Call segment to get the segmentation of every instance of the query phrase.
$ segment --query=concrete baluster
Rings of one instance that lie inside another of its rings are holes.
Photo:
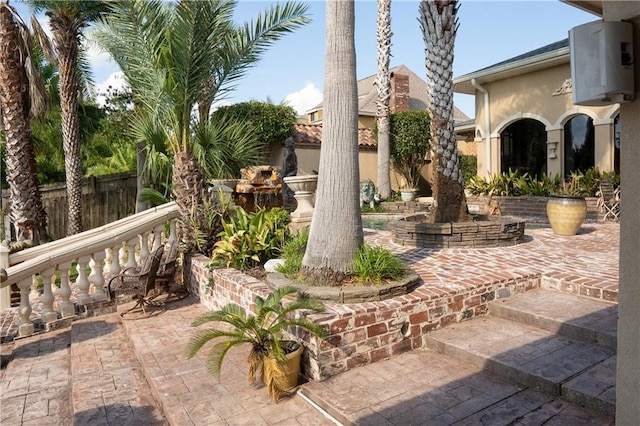
[[[105,285],[105,281],[103,269],[103,262],[107,256],[104,250],[94,254],[90,263],[92,270],[93,281],[94,289],[94,295],[93,297],[95,301],[100,301],[107,300],[109,297],[105,291],[104,287]]]
[[[175,241],[177,240],[177,231],[176,229],[177,221],[174,219],[169,222],[170,232],[168,239],[168,242],[171,244]]]
[[[18,334],[21,336],[29,335],[34,333],[34,325],[30,318],[32,311],[32,309],[29,298],[32,282],[32,278],[28,277],[18,283],[18,286],[20,290],[20,306],[19,306],[17,323],[18,327]]]
[[[48,323],[57,320],[58,316],[53,307],[54,297],[52,289],[55,285],[56,277],[55,268],[49,268],[42,273],[41,275],[43,279],[43,293],[41,300],[43,306],[41,316],[43,323]]]
[[[77,266],[78,276],[76,280],[76,284],[79,290],[79,294],[77,298],[76,303],[80,305],[84,305],[92,302],[92,298],[89,293],[90,285],[87,275],[87,265],[91,257],[80,257],[77,262]]]
[[[127,248],[128,259],[125,266],[128,267],[136,267],[137,265],[136,258],[135,254],[137,245],[138,245],[139,239],[137,236],[135,239],[128,240],[126,244]]]
[[[153,241],[152,252],[154,252],[161,246],[162,242],[162,234],[164,227],[164,225],[158,225],[160,226],[156,226],[153,230],[154,237]]]
[[[120,272],[120,265],[119,254],[120,246],[116,246],[111,249],[112,256],[111,254],[111,261],[109,270],[112,277],[118,275]]]
[[[11,290],[10,286],[6,286],[0,289],[0,310],[7,309],[11,307],[10,294],[11,296]],[[6,270],[9,266],[9,255],[10,251],[8,247],[4,241],[0,246],[0,269]]]
[[[61,282],[60,287],[59,294],[62,300],[60,302],[58,309],[60,314],[62,318],[70,317],[75,315],[75,308],[74,304],[70,301],[71,291],[69,284],[69,271],[71,268],[71,262],[66,262],[57,266],[60,272],[60,278]]]
[[[39,283],[36,275],[32,275],[32,280],[30,292],[29,296],[31,300],[38,299],[40,298]]]
[[[149,255],[150,254],[149,249],[149,237],[151,233],[151,231],[147,231],[140,235],[140,264],[144,263],[144,261]]]

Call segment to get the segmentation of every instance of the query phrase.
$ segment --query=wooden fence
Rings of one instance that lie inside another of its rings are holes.
[[[136,201],[136,172],[123,173],[83,179],[83,230],[89,230],[135,213]],[[67,216],[66,183],[55,183],[41,186],[41,194],[44,207],[47,214],[48,223],[47,232],[52,239],[58,239],[66,236]],[[2,191],[2,205],[8,213],[8,200],[9,194],[7,190]],[[5,230],[12,229],[6,215],[5,220]],[[8,232],[5,238],[9,237]]]

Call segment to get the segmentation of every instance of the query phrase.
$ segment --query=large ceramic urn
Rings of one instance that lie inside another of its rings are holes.
[[[581,226],[586,216],[587,210],[586,200],[582,197],[556,196],[551,196],[548,201],[546,208],[548,218],[554,233],[558,235],[571,236],[576,234]]]

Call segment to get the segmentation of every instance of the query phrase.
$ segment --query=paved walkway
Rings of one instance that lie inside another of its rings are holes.
[[[223,366],[220,381],[206,372],[203,352],[193,359],[186,360],[185,347],[194,330],[188,324],[207,310],[190,298],[169,304],[166,313],[151,318],[121,322],[118,315],[113,314],[76,322],[73,328],[21,339],[3,347],[3,353],[12,348],[13,359],[0,376],[1,425],[113,425],[136,424],[211,425],[249,424],[265,425],[323,425],[332,423],[297,394],[276,405],[270,402],[265,389],[248,387],[245,377],[247,348],[234,348]],[[338,375],[324,382],[308,384],[333,396],[337,416],[344,422],[370,425],[395,423],[400,424],[420,424],[429,419],[429,424],[507,424],[514,406],[522,408],[521,424],[537,425],[554,417],[548,424],[607,424],[603,420],[561,401],[549,400],[539,404],[541,395],[521,391],[511,384],[488,377],[482,373],[454,363],[424,348]],[[619,226],[615,224],[587,224],[576,237],[556,237],[547,229],[527,230],[528,242],[517,247],[489,249],[414,250],[396,246],[390,246],[411,262],[427,283],[436,282],[445,286],[468,286],[476,283],[473,277],[508,278],[517,270],[519,274],[544,274],[588,283],[588,287],[617,292],[617,273]],[[389,233],[367,233],[367,240],[389,246]],[[69,401],[71,394],[74,398],[75,416]],[[407,378],[390,385],[393,377]],[[525,411],[536,404],[544,409]]]

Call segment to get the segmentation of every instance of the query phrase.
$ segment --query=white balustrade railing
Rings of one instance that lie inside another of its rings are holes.
[[[107,300],[109,296],[105,290],[105,273],[115,275],[120,272],[122,263],[126,267],[136,266],[141,262],[154,250],[162,244],[163,238],[173,242],[176,238],[176,220],[179,215],[178,206],[173,202],[139,213],[101,227],[9,255],[7,247],[0,247],[0,268],[5,268],[7,277],[0,285],[0,289],[4,289],[15,283],[20,288],[20,303],[17,322],[19,335],[27,335],[34,332],[34,325],[30,318],[33,311],[31,303],[38,298],[42,304],[41,320],[45,323],[75,315],[75,304],[82,305],[96,301]],[[77,277],[73,283],[68,282],[74,261],[77,268]],[[8,299],[8,292],[3,290],[0,294],[0,299]],[[0,307],[8,307],[10,302],[6,300],[0,300]],[[70,299],[75,288],[77,296],[74,304]],[[169,222],[169,235],[164,235],[165,225]],[[42,295],[38,290],[40,279],[43,283]],[[58,275],[60,280],[59,289],[55,284]],[[87,274],[88,265],[91,269],[91,273]]]

